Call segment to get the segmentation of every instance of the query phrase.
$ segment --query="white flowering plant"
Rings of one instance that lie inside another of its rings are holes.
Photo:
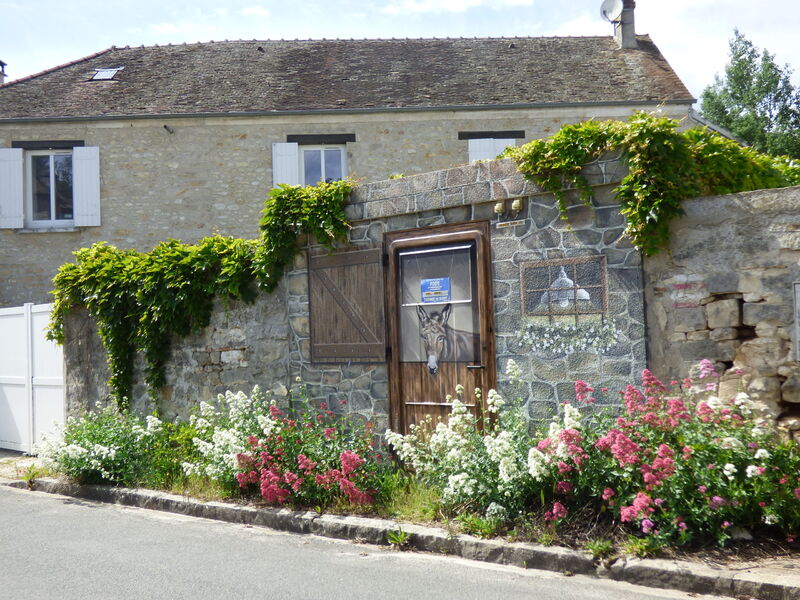
[[[252,436],[260,437],[277,432],[270,416],[270,407],[274,404],[257,385],[249,396],[241,391],[236,393],[229,391],[219,395],[214,403],[201,401],[189,421],[196,433],[192,440],[197,452],[196,460],[183,462],[183,470],[187,476],[195,475],[208,478],[222,483],[226,487],[235,488],[235,476],[238,470],[237,455],[244,453],[249,449],[248,439]]]
[[[581,320],[576,323],[572,321],[566,322],[557,321],[552,323],[537,319],[528,321],[524,323],[518,337],[521,346],[537,353],[560,354],[571,354],[577,352],[591,352],[603,354],[616,344],[619,338],[619,333],[615,324],[610,319],[586,321]]]
[[[425,483],[441,490],[443,504],[452,510],[469,510],[487,513],[487,518],[496,518],[499,514],[515,516],[519,513],[530,490],[530,478],[526,477],[525,458],[530,441],[527,421],[523,415],[519,401],[507,402],[495,389],[487,393],[487,413],[476,419],[465,404],[463,387],[457,386],[455,397],[449,397],[452,407],[448,422],[439,421],[434,425],[430,419],[421,425],[412,425],[407,436],[388,430],[385,434],[386,441],[395,451],[399,459]],[[510,360],[506,372],[513,381],[520,369]],[[475,390],[476,400],[480,405],[480,390]]]
[[[153,414],[143,418],[129,412],[121,412],[112,407],[99,408],[78,417],[69,417],[60,432],[35,446],[34,451],[50,470],[72,477],[83,483],[112,483],[121,485],[164,484],[177,473],[177,463],[163,458],[172,454],[174,447],[170,440],[171,426],[166,426]]]

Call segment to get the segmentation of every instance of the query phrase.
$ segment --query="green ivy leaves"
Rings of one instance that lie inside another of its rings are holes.
[[[145,356],[145,381],[153,397],[165,382],[165,367],[168,360],[173,336],[183,337],[200,331],[209,324],[215,297],[253,302],[259,285],[268,291],[274,290],[285,270],[299,250],[297,239],[300,234],[311,235],[329,248],[336,239],[344,237],[349,227],[344,211],[345,200],[355,184],[350,181],[339,181],[314,187],[282,186],[272,191],[266,202],[261,222],[261,235],[257,241],[215,235],[202,239],[196,244],[187,244],[174,239],[163,242],[147,253],[119,249],[102,242],[75,252],[76,262],[62,265],[54,279],[54,307],[47,337],[60,343],[64,342],[64,317],[73,306],[84,306],[98,325],[98,332],[106,350],[111,374],[109,385],[118,404],[125,407],[133,385],[133,359],[138,351]]]
[[[706,129],[678,130],[678,121],[638,112],[627,121],[588,122],[565,126],[551,138],[533,141],[521,147],[507,150],[507,155],[515,159],[521,172],[556,197],[562,216],[566,217],[565,190],[576,189],[582,201],[589,202],[593,191],[581,173],[582,166],[611,150],[621,150],[630,170],[615,190],[621,205],[621,212],[627,219],[626,233],[644,255],[653,255],[667,244],[670,221],[683,214],[681,203],[684,199],[704,195],[722,194],[800,184],[800,165],[786,157],[773,157],[742,146]]]

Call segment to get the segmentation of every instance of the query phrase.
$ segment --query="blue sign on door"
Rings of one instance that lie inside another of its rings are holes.
[[[439,303],[450,302],[451,298],[450,281],[449,277],[443,278],[421,279],[421,303]]]

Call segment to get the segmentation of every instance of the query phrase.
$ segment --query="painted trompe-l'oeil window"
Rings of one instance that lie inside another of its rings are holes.
[[[607,306],[605,256],[594,256],[523,263],[521,267],[521,283],[523,315],[541,322],[554,323],[577,323],[596,320],[605,314]]]
[[[615,323],[607,317],[607,294],[605,256],[599,255],[524,263],[521,266],[522,326],[519,335],[521,346],[533,351],[559,355],[582,351],[604,353],[617,343],[619,335]]]

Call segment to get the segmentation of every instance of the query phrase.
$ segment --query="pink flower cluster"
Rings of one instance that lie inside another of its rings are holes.
[[[366,456],[379,460],[371,449],[372,437],[367,430],[358,444],[338,453],[338,463],[335,456],[320,454],[316,461],[306,455],[307,441],[313,438],[337,439],[336,424],[326,422],[334,416],[326,404],[322,403],[318,414],[305,414],[301,420],[292,419],[274,405],[269,408],[271,418],[281,421],[281,433],[272,435],[263,440],[253,436],[249,437],[250,452],[237,455],[239,471],[235,476],[238,485],[243,489],[257,484],[261,496],[270,504],[281,504],[291,500],[299,502],[327,502],[339,492],[353,504],[373,504],[375,491],[364,489],[366,482],[370,481],[369,472],[362,468],[366,463]]]
[[[556,501],[552,506],[551,510],[546,511],[545,516],[545,520],[549,522],[552,521],[557,521],[567,516],[568,512],[567,508],[561,503]]]
[[[601,450],[609,450],[621,466],[637,464],[640,460],[641,447],[630,439],[626,434],[617,429],[612,429],[605,435],[598,439],[595,443],[595,447]]]
[[[667,444],[661,444],[658,449],[657,456],[650,465],[644,464],[640,469],[645,485],[645,490],[650,491],[661,484],[664,480],[675,473],[676,468],[674,458],[674,452]]]
[[[321,472],[316,472],[319,463],[310,460],[303,454],[298,454],[296,458],[299,473],[283,466],[283,461],[275,459],[281,457],[282,453],[276,452],[274,456],[265,451],[258,451],[260,448],[257,442],[253,445],[254,455],[240,453],[237,457],[241,469],[250,469],[236,474],[236,481],[242,489],[258,482],[261,495],[270,504],[281,504],[287,501],[293,493],[299,492],[305,483],[311,481],[328,491],[335,483],[352,504],[371,504],[375,501],[372,496],[358,488],[354,480],[358,470],[366,461],[357,454],[349,449],[339,455],[340,469],[328,469]]]
[[[652,498],[643,492],[638,492],[632,503],[630,506],[624,506],[620,508],[620,518],[622,522],[629,522],[639,517],[647,517],[652,514],[655,510],[652,505],[653,503]]]
[[[595,391],[587,382],[581,380],[575,381],[575,393],[577,402],[581,403],[592,404],[596,402],[595,398],[590,395]]]

